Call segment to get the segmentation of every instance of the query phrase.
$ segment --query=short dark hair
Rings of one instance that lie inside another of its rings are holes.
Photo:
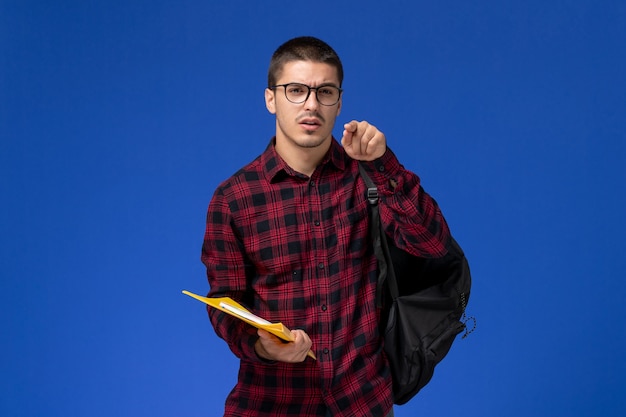
[[[274,53],[271,59],[268,74],[268,87],[273,87],[276,83],[285,64],[294,61],[308,61],[328,64],[336,68],[340,87],[343,80],[343,67],[339,57],[332,47],[323,41],[317,38],[308,36],[304,36],[291,39],[280,46]]]

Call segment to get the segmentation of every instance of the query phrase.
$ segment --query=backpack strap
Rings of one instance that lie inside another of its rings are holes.
[[[387,241],[380,217],[379,206],[379,194],[376,186],[360,162],[358,163],[360,174],[367,188],[366,197],[371,208],[370,223],[370,235],[373,243],[375,255],[378,261],[378,274],[376,298],[376,303],[378,307],[382,307],[383,303],[383,290],[386,281],[389,288],[390,294],[393,299],[397,298],[399,294],[395,273]]]

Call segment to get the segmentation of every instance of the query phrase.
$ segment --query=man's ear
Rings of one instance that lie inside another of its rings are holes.
[[[266,87],[265,92],[265,101],[267,110],[272,114],[276,114],[275,101],[275,91],[272,90]]]

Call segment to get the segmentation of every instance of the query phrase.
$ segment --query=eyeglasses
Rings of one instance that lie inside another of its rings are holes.
[[[312,90],[315,90],[316,98],[319,103],[326,106],[331,106],[337,104],[343,90],[333,85],[325,85],[317,87],[311,87],[307,85],[298,83],[289,83],[287,84],[276,85],[269,88],[274,90],[278,87],[284,87],[287,100],[295,104],[300,104],[306,102],[310,95]]]

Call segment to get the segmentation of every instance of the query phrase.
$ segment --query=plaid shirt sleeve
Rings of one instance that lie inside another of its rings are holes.
[[[232,227],[233,223],[229,205],[223,193],[223,189],[219,188],[215,193],[208,209],[205,236],[201,258],[207,269],[207,274],[212,284],[208,297],[229,297],[235,300],[246,300],[246,277],[248,269],[242,244]],[[235,318],[207,306],[207,311],[218,336],[225,340],[234,354],[239,358],[264,361],[255,354],[254,346],[258,338],[254,328]],[[210,279],[219,276],[223,279]]]
[[[396,246],[416,256],[427,257],[442,257],[448,252],[445,246],[449,236],[449,229],[441,211],[435,200],[422,189],[419,176],[404,169],[392,151],[389,149],[379,160],[363,164],[369,175],[377,186],[381,200],[380,210],[381,220],[388,236],[392,238]]]

